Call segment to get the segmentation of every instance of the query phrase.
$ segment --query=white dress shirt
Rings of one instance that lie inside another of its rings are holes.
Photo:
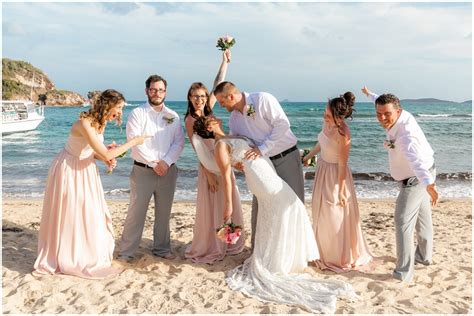
[[[236,135],[245,136],[253,140],[256,144],[262,155],[271,157],[280,153],[296,145],[297,140],[290,128],[290,123],[280,104],[276,98],[268,93],[262,92],[249,94],[244,92],[246,104],[243,109],[243,114],[236,110],[231,113],[229,121],[230,135]],[[254,113],[250,114],[252,108]]]
[[[129,140],[136,136],[145,135],[153,137],[147,138],[143,144],[132,147],[132,158],[137,161],[148,165],[152,167],[156,167],[156,162],[152,161],[163,160],[170,166],[177,161],[184,147],[184,134],[178,114],[164,105],[160,112],[155,111],[148,103],[136,108],[129,114],[126,129],[127,139]]]
[[[422,130],[416,121],[412,114],[402,109],[400,116],[396,122],[391,128],[386,130],[386,140],[393,142],[395,148],[388,148],[390,171],[391,175],[397,182],[411,177],[416,176],[420,182],[426,186],[435,182],[434,178],[429,170],[434,165],[434,152],[427,140]],[[370,97],[374,103],[378,95],[371,93]]]

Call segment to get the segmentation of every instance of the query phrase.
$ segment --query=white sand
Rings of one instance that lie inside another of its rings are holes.
[[[179,256],[176,260],[169,261],[152,256],[150,250],[152,242],[152,213],[150,209],[139,253],[140,258],[130,264],[123,264],[128,268],[117,277],[103,280],[88,280],[70,276],[47,276],[38,278],[30,275],[36,258],[37,236],[41,214],[42,200],[3,200],[3,272],[3,313],[264,313],[308,313],[303,309],[292,306],[265,303],[230,290],[224,282],[224,273],[242,263],[249,255],[248,247],[242,254],[229,257],[213,265],[195,264],[183,258],[184,249],[191,242],[195,207],[193,203],[175,203],[172,211],[171,230],[173,252]],[[445,200],[433,211],[434,229],[434,264],[430,266],[417,265],[414,280],[410,285],[391,279],[395,258],[395,247],[393,221],[394,200],[377,201],[359,201],[364,233],[372,252],[384,260],[369,273],[353,272],[340,274],[308,268],[309,272],[320,278],[329,278],[348,281],[363,299],[353,302],[339,299],[336,313],[472,313],[472,240],[471,235],[472,213],[470,200]],[[109,201],[117,241],[120,236],[129,201]],[[250,229],[250,206],[247,202],[244,206],[246,232]]]

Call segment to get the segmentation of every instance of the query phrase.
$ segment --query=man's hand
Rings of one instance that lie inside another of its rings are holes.
[[[235,169],[241,172],[244,172],[244,165],[240,162],[236,162],[233,166]]]
[[[253,148],[249,150],[245,153],[244,159],[245,158],[247,160],[253,160],[258,158],[262,155],[259,149],[257,148]]]
[[[430,196],[431,200],[431,203],[432,207],[438,206],[437,205],[439,201],[439,195],[436,189],[436,187],[435,183],[428,185],[426,188],[427,191]]]
[[[369,97],[370,91],[367,86],[365,86],[360,90],[368,97]]]
[[[164,161],[162,160],[158,160],[160,161],[153,161],[157,163],[157,164],[153,169],[157,175],[161,176],[165,176],[167,173],[169,168],[168,164]]]

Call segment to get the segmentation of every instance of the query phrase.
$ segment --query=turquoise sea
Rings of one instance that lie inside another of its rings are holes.
[[[35,131],[2,136],[2,197],[38,198],[42,197],[49,166],[55,155],[64,147],[71,125],[77,118],[80,112],[88,109],[79,107],[47,107],[45,111],[46,119]],[[438,185],[442,198],[454,198],[471,197],[472,165],[472,104],[443,102],[431,103],[402,103],[404,108],[414,114],[435,152],[435,157],[438,174]],[[353,121],[349,121],[353,137],[349,163],[354,175],[357,194],[359,198],[395,198],[399,190],[388,174],[388,160],[386,150],[382,147],[385,133],[376,120],[373,103],[357,103]],[[283,102],[282,105],[289,118],[292,129],[298,139],[298,145],[300,149],[312,147],[322,126],[322,117],[326,104],[322,102]],[[175,200],[179,201],[188,200],[193,201],[196,197],[197,160],[187,138],[185,148],[178,161],[179,175]],[[118,166],[110,176],[106,174],[104,165],[99,161],[98,164],[107,198],[128,198],[129,186],[128,177],[133,163],[128,155],[118,161]],[[121,143],[125,142],[125,124],[129,112],[143,101],[130,101],[124,112],[124,122],[121,128],[111,124],[106,128],[105,143],[113,142]],[[182,121],[188,103],[179,101],[175,102],[169,101],[165,103],[180,114]],[[242,197],[245,201],[251,199],[242,175],[237,176]],[[216,104],[215,111],[217,116],[223,118],[225,128],[229,114]],[[306,201],[310,201],[312,179],[306,179]],[[311,172],[315,168],[305,168],[304,172]]]

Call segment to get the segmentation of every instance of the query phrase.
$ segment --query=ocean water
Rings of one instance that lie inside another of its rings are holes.
[[[38,198],[43,196],[48,169],[55,155],[64,147],[71,125],[86,108],[70,107],[49,107],[45,109],[46,120],[34,131],[2,136],[2,197]],[[437,185],[443,198],[456,198],[471,197],[472,167],[472,104],[440,103],[403,103],[404,108],[415,116],[434,150],[438,176]],[[358,198],[395,198],[398,193],[397,184],[390,179],[387,154],[383,146],[385,135],[384,130],[379,126],[374,114],[374,107],[372,103],[356,103],[353,121],[349,121],[353,138],[349,163],[353,172]],[[300,149],[313,147],[322,125],[325,102],[284,102],[282,105],[290,121],[292,129],[298,139],[298,145]],[[177,163],[179,171],[175,201],[193,201],[196,197],[197,159],[186,136],[184,149]],[[133,163],[129,154],[118,160],[118,166],[111,175],[106,174],[104,164],[98,162],[106,198],[128,198],[129,190],[129,174]],[[109,123],[105,135],[105,143],[124,143],[126,139],[125,130],[126,119],[132,109],[143,102],[133,101],[124,109],[124,122],[121,128]],[[236,174],[242,200],[251,200],[251,195],[246,186],[243,175]],[[180,115],[182,124],[187,102],[167,102],[167,105]],[[214,110],[217,116],[223,118],[226,131],[229,114],[217,104]],[[313,180],[308,178],[305,182],[307,201],[310,201]],[[314,171],[313,167],[304,168],[305,173]]]

